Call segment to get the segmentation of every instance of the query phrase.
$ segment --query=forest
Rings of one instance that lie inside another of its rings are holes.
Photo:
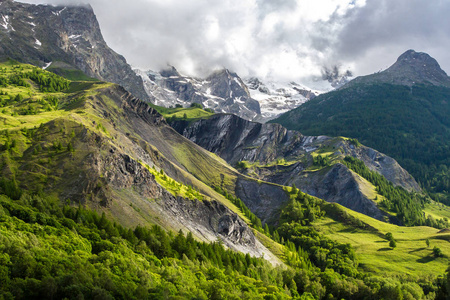
[[[334,91],[320,96],[285,114],[273,121],[281,124],[289,129],[299,130],[304,135],[318,135],[341,136],[358,139],[362,144],[376,149],[396,159],[421,185],[433,198],[446,204],[450,204],[450,122],[448,117],[450,113],[450,104],[447,100],[450,96],[450,88],[422,85],[415,85],[411,87],[386,84],[377,84],[360,84]]]

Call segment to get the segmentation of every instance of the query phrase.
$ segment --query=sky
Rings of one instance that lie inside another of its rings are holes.
[[[446,73],[450,71],[450,1],[444,0],[207,0],[83,0],[92,6],[97,17],[104,37],[110,47],[124,56],[134,68],[158,70],[173,64],[181,73],[188,75],[205,76],[215,69],[226,68],[238,73],[241,77],[255,76],[265,79],[288,80],[300,80],[313,77],[320,77],[324,69],[336,66],[343,72],[349,70],[355,75],[366,75],[388,68],[404,52],[409,49],[428,53],[437,60]],[[21,0],[21,2],[72,5],[79,2],[72,0]]]

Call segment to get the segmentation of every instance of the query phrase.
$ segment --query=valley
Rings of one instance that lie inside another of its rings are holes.
[[[352,75],[349,71],[340,79],[338,68],[325,74],[336,89],[325,94],[294,82],[263,81],[255,77],[242,79],[226,67],[201,78],[183,75],[171,66],[158,72],[133,69],[123,57],[107,47],[91,5],[69,7],[28,4],[7,0],[0,2],[0,13],[4,24],[0,30],[0,299],[427,299],[447,299],[450,292],[450,244],[448,188],[448,77],[431,56],[411,50],[405,52],[389,70],[348,81]]]

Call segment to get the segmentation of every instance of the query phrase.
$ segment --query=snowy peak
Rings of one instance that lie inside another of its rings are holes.
[[[211,94],[226,99],[242,98],[243,97],[249,98],[251,97],[247,87],[240,77],[235,73],[231,72],[226,69],[222,69],[224,70],[216,71],[205,79],[209,82],[209,87],[211,90]]]
[[[319,93],[299,84],[295,82],[281,82],[271,81],[263,82],[260,78],[252,77],[245,80],[245,82],[249,89],[252,98],[258,101],[261,105],[262,121],[267,121],[275,118],[281,114],[293,109],[318,95]]]
[[[215,72],[204,79],[185,76],[179,73],[174,67],[170,67],[159,72],[151,71],[134,70],[138,75],[142,77],[146,90],[153,102],[157,105],[168,107],[179,105],[187,107],[194,103],[201,103],[205,108],[209,108],[219,113],[232,113],[240,116],[248,120],[257,120],[261,118],[259,102],[251,98],[247,88],[241,78],[236,74],[225,69]]]
[[[253,77],[245,79],[240,78],[237,74],[227,69],[218,70],[203,79],[186,76],[179,73],[175,67],[169,67],[159,72],[135,70],[138,75],[142,77],[147,92],[154,103],[161,106],[168,107],[179,105],[187,107],[194,103],[200,103],[206,108],[212,109],[218,113],[232,113],[250,121],[267,122],[317,96],[321,92],[313,90],[295,82],[286,82],[266,81]]]

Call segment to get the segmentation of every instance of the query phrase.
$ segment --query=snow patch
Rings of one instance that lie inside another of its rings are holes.
[[[2,18],[3,24],[0,24],[3,27],[7,30],[9,29],[7,28],[11,28],[12,31],[15,31],[13,27],[11,25],[9,21],[9,16],[2,15]]]
[[[36,38],[35,43],[38,47],[42,46],[42,43],[37,39]]]
[[[50,63],[45,64],[43,68],[44,70],[48,68],[52,63],[53,62],[48,62]]]
[[[52,11],[52,15],[53,14],[57,16],[61,16],[60,15],[64,10],[66,10],[67,7],[65,7],[59,11],[55,12]]]

